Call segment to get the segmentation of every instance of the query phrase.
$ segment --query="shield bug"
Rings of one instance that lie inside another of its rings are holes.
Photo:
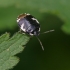
[[[43,51],[44,49],[44,48],[42,44],[42,43],[38,37],[41,33],[40,32],[40,25],[38,20],[33,16],[29,14],[25,14],[27,13],[23,14],[20,14],[17,18],[17,22],[21,31],[23,31],[25,33],[29,34],[31,36],[36,36],[38,40],[39,41]],[[44,32],[41,34],[45,33],[50,32],[55,30],[51,30],[49,31]]]

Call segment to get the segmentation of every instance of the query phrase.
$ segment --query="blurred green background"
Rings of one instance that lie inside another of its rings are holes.
[[[0,35],[1,35],[6,32],[9,32],[11,36],[12,35],[19,30],[19,28],[16,22],[16,19],[19,14],[24,13],[29,13],[36,17],[39,21],[41,25],[41,32],[42,32],[54,29],[56,31],[45,34],[40,35],[39,37],[42,42],[45,49],[46,50],[42,51],[41,47],[38,41],[35,37],[31,38],[27,45],[26,46],[23,52],[17,55],[19,57],[20,61],[17,65],[18,66],[16,66],[12,69],[10,70],[70,70],[70,0],[0,0]]]

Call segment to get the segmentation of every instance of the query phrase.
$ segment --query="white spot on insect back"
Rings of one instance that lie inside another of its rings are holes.
[[[39,30],[40,32],[40,27]]]
[[[30,15],[28,12],[26,15]]]
[[[17,18],[17,22],[19,22],[21,20]]]
[[[33,18],[32,19],[32,20],[36,20],[37,23],[39,23],[39,21],[37,19]]]
[[[24,22],[21,26],[21,31],[22,29],[25,33],[26,31],[26,29],[24,27]]]

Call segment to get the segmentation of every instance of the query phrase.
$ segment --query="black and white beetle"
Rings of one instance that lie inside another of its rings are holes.
[[[23,31],[25,33],[29,34],[31,36],[36,36],[38,40],[39,41],[42,48],[44,51],[44,48],[39,38],[38,37],[39,33],[40,35],[40,25],[37,19],[31,15],[29,14],[25,14],[27,13],[23,14],[22,14],[18,16],[17,21],[18,24],[21,31]],[[43,32],[45,33],[50,32],[55,30],[51,30],[49,31]]]

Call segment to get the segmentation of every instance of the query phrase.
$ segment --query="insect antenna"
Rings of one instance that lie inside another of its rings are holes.
[[[48,30],[50,31],[46,31],[42,33],[39,34],[43,34],[55,31],[53,30]]]
[[[41,46],[43,51],[44,51],[44,48],[40,39],[36,36],[36,37],[38,40]]]

